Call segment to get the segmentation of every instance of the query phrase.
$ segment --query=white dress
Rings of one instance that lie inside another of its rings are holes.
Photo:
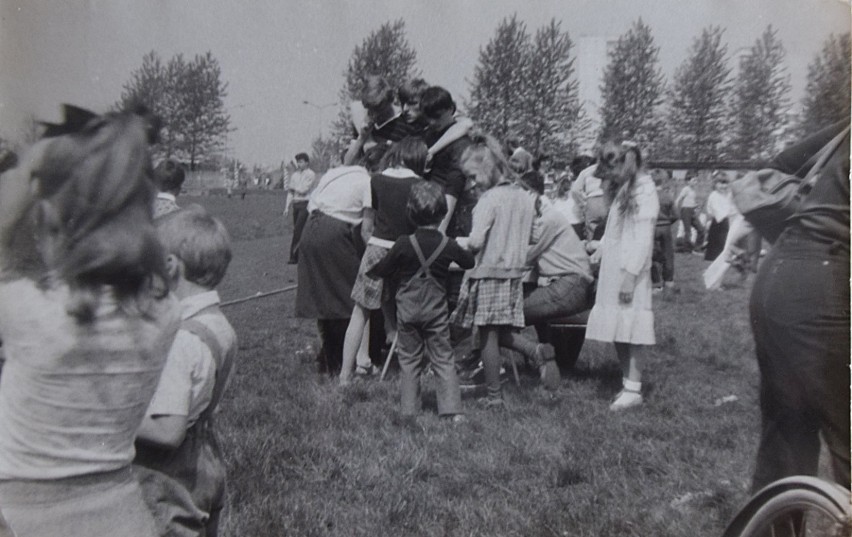
[[[649,175],[642,175],[637,178],[632,196],[637,208],[633,214],[625,216],[621,214],[616,201],[612,206],[607,219],[606,229],[601,242],[602,256],[595,303],[587,323],[586,338],[599,341],[651,345],[655,343],[651,277],[650,273],[654,232],[659,206],[655,184]],[[632,303],[622,305],[619,300],[620,289],[626,272],[637,275]]]

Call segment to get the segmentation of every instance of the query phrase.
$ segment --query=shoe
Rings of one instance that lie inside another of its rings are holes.
[[[454,415],[443,417],[444,419],[453,424],[460,424],[465,423],[468,421],[465,415],[461,414],[454,414]]]
[[[356,376],[363,377],[370,377],[375,375],[380,372],[379,368],[375,364],[371,364],[368,366],[356,366],[354,373]]]
[[[466,372],[459,375],[459,385],[462,390],[472,390],[484,387],[485,385],[485,377],[484,368],[481,363],[477,367],[469,372]],[[507,382],[509,378],[505,368],[501,366],[500,373],[500,380],[501,384]]]
[[[540,378],[543,385],[547,390],[553,391],[557,390],[561,382],[561,377],[559,368],[555,361],[550,360],[540,367]]]
[[[537,368],[541,368],[546,362],[555,360],[555,350],[554,346],[548,343],[541,343],[536,345],[536,347],[532,357],[533,365]]]
[[[481,404],[485,410],[506,410],[504,399],[501,397],[490,396],[482,399]]]
[[[611,411],[617,411],[637,406],[643,404],[643,397],[641,393],[637,391],[633,391],[625,389],[621,390],[609,407]]]

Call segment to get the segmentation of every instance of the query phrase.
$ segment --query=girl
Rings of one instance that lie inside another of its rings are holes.
[[[65,114],[78,119],[48,130],[60,134],[36,143],[21,166],[0,177],[0,328],[7,359],[0,382],[0,507],[17,537],[88,536],[97,535],[154,537],[156,531],[131,470],[134,438],[156,387],[180,319],[175,299],[167,294],[164,257],[152,224],[152,209],[156,193],[147,152],[148,124],[143,118],[126,112],[102,117],[68,108]]]
[[[641,374],[638,354],[643,345],[654,345],[654,321],[651,306],[652,291],[650,273],[654,231],[659,207],[654,180],[642,170],[641,153],[635,145],[623,145],[608,178],[619,187],[608,215],[605,232],[593,259],[600,259],[600,270],[595,304],[588,319],[586,334],[587,339],[614,343],[623,373],[623,388],[610,407],[611,411],[642,404],[641,385]]]
[[[466,328],[474,325],[480,330],[481,354],[484,367],[488,394],[486,401],[486,407],[498,407],[503,405],[501,390],[499,340],[513,329],[524,327],[522,280],[525,270],[527,247],[530,241],[535,208],[535,199],[513,181],[514,177],[496,140],[483,135],[474,135],[470,146],[462,154],[460,164],[465,174],[473,179],[483,193],[473,211],[472,231],[467,241],[460,241],[476,254],[476,265],[465,276],[456,310],[452,313],[451,322]]]
[[[372,231],[350,296],[355,303],[346,332],[343,348],[343,360],[340,376],[340,386],[350,384],[356,357],[368,330],[369,311],[385,306],[385,319],[395,330],[395,312],[393,308],[393,294],[384,294],[383,281],[367,274],[378,261],[382,259],[398,237],[413,233],[415,228],[406,215],[406,205],[411,187],[421,181],[426,161],[427,149],[424,141],[413,138],[406,138],[392,145],[383,158],[380,168],[385,170],[371,178],[371,205],[375,216]],[[365,366],[359,365],[357,373],[370,375],[375,372],[372,363]]]

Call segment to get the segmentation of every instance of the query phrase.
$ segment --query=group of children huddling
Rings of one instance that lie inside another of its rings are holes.
[[[450,332],[473,330],[485,375],[485,407],[503,407],[500,347],[520,351],[538,370],[545,385],[554,390],[560,382],[553,346],[546,342],[546,328],[539,332],[542,342],[529,339],[520,331],[526,326],[584,311],[591,307],[592,261],[601,262],[597,299],[588,322],[587,337],[615,343],[624,374],[624,389],[612,404],[614,410],[642,403],[638,347],[654,343],[650,279],[651,247],[658,207],[654,183],[641,169],[641,152],[633,145],[615,145],[597,174],[607,183],[607,201],[613,205],[604,237],[592,243],[592,260],[568,217],[542,195],[544,187],[540,174],[516,174],[502,146],[489,135],[470,132],[470,122],[455,119],[455,105],[446,89],[425,87],[415,98],[403,100],[403,113],[393,115],[392,96],[363,104],[371,121],[361,132],[339,168],[333,168],[318,183],[308,207],[317,226],[300,244],[297,315],[319,319],[326,371],[340,367],[340,385],[350,385],[354,372],[374,369],[367,351],[370,311],[382,309],[389,340],[395,340],[399,358],[402,413],[410,416],[420,411],[420,379],[428,358],[436,378],[438,414],[454,420],[461,419],[460,389]],[[345,315],[320,312],[333,295],[328,287],[348,281],[354,306],[341,344],[325,322],[341,320]],[[365,239],[356,274],[340,273],[334,282],[323,281],[315,275],[346,264],[341,254],[351,237]],[[326,230],[345,213],[348,225],[333,251],[319,252],[310,237],[327,236]],[[334,364],[332,349],[339,349],[340,363]],[[384,155],[376,165],[375,149]],[[421,131],[411,127],[422,120]]]
[[[179,210],[176,205],[155,221],[153,215],[158,183],[167,183],[183,172],[171,165],[152,170],[148,147],[156,135],[155,122],[146,113],[124,112],[100,116],[69,106],[62,125],[47,125],[42,139],[33,145],[18,165],[0,176],[0,328],[6,359],[0,378],[0,532],[21,537],[215,535],[224,501],[225,467],[215,432],[214,415],[234,364],[237,335],[219,309],[216,288],[226,271],[232,255],[224,226],[198,205]]]

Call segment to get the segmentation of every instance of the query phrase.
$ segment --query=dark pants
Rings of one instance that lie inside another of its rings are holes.
[[[726,218],[719,222],[712,221],[709,227],[707,235],[707,244],[704,258],[708,261],[713,261],[723,252],[729,228],[729,219]]]
[[[307,209],[308,201],[293,201],[292,204],[293,224],[294,226],[292,239],[290,249],[290,263],[293,264],[298,261],[298,247],[301,235],[308,218],[308,213]]]
[[[652,283],[661,285],[664,282],[674,282],[674,242],[671,225],[656,225],[655,230],[654,243],[652,261]]]
[[[592,283],[579,274],[565,274],[546,286],[525,285],[524,314],[526,324],[534,326],[540,341],[544,343],[552,342],[549,332],[548,321],[572,316],[590,308],[592,304],[590,298],[590,290]]]
[[[349,319],[318,319],[317,324],[322,346],[317,356],[317,363],[318,373],[325,374],[335,375],[340,372],[342,361],[343,344],[345,337],[345,333],[349,323]]]
[[[849,280],[850,272],[848,246],[822,244],[787,230],[760,266],[751,296],[750,311],[761,378],[760,400],[762,428],[753,485],[755,491],[776,480],[793,475],[817,475],[821,433],[831,455],[835,479],[848,489],[850,482],[850,308]]]
[[[684,243],[687,249],[690,250],[694,249],[696,245],[700,245],[703,244],[705,231],[703,226],[695,213],[695,208],[689,207],[685,207],[680,210],[684,233]],[[694,245],[692,241],[692,231],[693,227],[697,231],[696,242]]]

